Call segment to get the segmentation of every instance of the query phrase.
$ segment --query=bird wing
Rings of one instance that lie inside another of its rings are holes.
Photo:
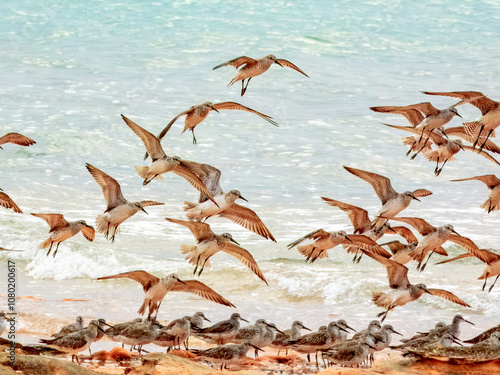
[[[385,123],[381,123],[384,125],[393,128],[410,132],[414,134],[422,134],[422,131],[415,128],[414,127],[404,126],[393,125]]]
[[[483,156],[489,160],[497,164],[498,165],[500,165],[500,164],[498,161],[485,151],[483,150],[480,151],[476,148],[474,148],[470,146],[464,145],[462,145],[462,149],[472,151],[479,154]]]
[[[450,262],[461,259],[472,257],[474,257],[475,256],[468,252],[466,253],[465,253],[455,257],[441,261],[435,264],[442,264]]]
[[[165,204],[160,202],[147,200],[145,201],[141,201],[142,206],[146,207],[149,206],[163,205]]]
[[[204,184],[209,191],[212,197],[223,193],[220,184],[221,171],[218,169],[210,165],[191,161],[183,160],[182,163],[188,167],[190,171],[197,175]],[[209,199],[201,192],[199,204]]]
[[[49,233],[55,231],[53,230],[63,227],[67,227],[68,223],[64,218],[62,214],[42,214],[32,213],[31,215],[42,219],[46,221],[50,228]]]
[[[413,191],[414,196],[417,197],[423,197],[434,194],[430,191],[425,189],[417,189]]]
[[[412,108],[416,109],[423,113],[425,117],[438,114],[439,110],[433,106],[430,102],[421,102],[423,103],[419,103],[411,105],[411,109]]]
[[[277,62],[282,66],[291,68],[295,70],[309,78],[309,76],[294,64],[291,62],[287,60],[283,59],[276,59],[276,63]]]
[[[236,58],[235,58],[220,64],[214,67],[213,70],[217,69],[221,67],[229,65],[233,66],[237,69],[241,66],[246,64],[255,63],[258,61],[254,59],[246,56],[241,56]]]
[[[146,148],[147,153],[151,157],[153,161],[167,157],[161,146],[160,141],[156,136],[143,128],[123,115],[121,115],[122,118],[129,127],[143,142]]]
[[[22,211],[12,199],[6,194],[2,192],[0,192],[0,205],[8,209],[13,209],[14,212],[19,213],[23,213]]]
[[[399,235],[403,237],[409,243],[418,242],[418,240],[411,230],[408,228],[401,226],[397,226],[399,227],[391,227],[393,231],[394,231]]]
[[[107,208],[105,212],[107,212],[118,206],[127,203],[126,199],[123,197],[119,183],[113,178],[99,169],[93,166],[86,162],[86,167],[92,176],[99,185],[103,192],[104,198],[107,204]]]
[[[192,112],[193,108],[190,108],[189,110],[182,112],[172,119],[167,125],[161,132],[158,137],[159,140],[161,140],[166,134],[170,129],[177,119],[184,115],[187,115],[191,110]]]
[[[204,195],[218,206],[216,202],[214,201],[211,193],[204,183],[200,178],[190,167],[183,159],[180,163],[173,171],[174,173],[182,177],[187,180],[190,184],[202,194]]]
[[[127,278],[131,279],[140,283],[143,287],[144,292],[146,292],[152,287],[158,283],[160,279],[157,277],[147,272],[142,270],[127,272],[122,273],[98,278],[97,280],[113,279],[122,278]]]
[[[82,233],[87,240],[92,241],[94,240],[95,236],[95,229],[91,226],[87,225],[83,225],[81,231]]]
[[[383,206],[388,200],[397,197],[397,192],[393,188],[390,181],[387,177],[374,173],[350,167],[344,166],[347,171],[369,183],[374,189],[377,195],[381,201]]]
[[[395,114],[402,115],[409,121],[413,128],[420,124],[424,119],[424,115],[418,110],[409,106],[380,106],[376,107],[369,107],[372,111],[384,113],[391,113]]]
[[[0,137],[0,145],[7,143],[11,143],[23,146],[29,146],[35,144],[36,142],[32,139],[21,134],[17,133],[8,133]]]
[[[432,295],[437,296],[450,301],[466,307],[472,307],[452,293],[443,289],[433,289],[429,288],[427,289]]]
[[[196,280],[183,280],[183,282],[177,281],[175,283],[169,291],[186,292],[192,293],[209,300],[223,305],[231,307],[235,307],[233,304],[212,289],[203,283]]]
[[[220,213],[219,212],[219,216],[224,217],[231,220],[249,230],[255,233],[260,235],[265,238],[277,242],[269,230],[258,216],[254,211],[250,209],[237,204],[233,203],[230,207]]]
[[[414,217],[392,217],[387,219],[393,220],[400,221],[408,224],[417,229],[422,236],[424,236],[436,230],[435,229],[435,228],[423,219]]]
[[[486,184],[489,189],[492,189],[497,186],[500,185],[500,180],[496,176],[491,174],[492,175],[486,175],[478,176],[467,178],[452,180],[450,181],[461,181],[474,180],[478,180]]]
[[[268,284],[262,272],[258,266],[257,263],[251,254],[245,249],[235,244],[229,243],[221,250],[234,257],[240,261],[246,266],[252,270],[256,275],[268,285]]]
[[[475,141],[477,137],[473,135],[469,134],[463,126],[457,126],[459,127],[454,127],[446,129],[445,134],[459,137],[471,143]],[[490,139],[487,139],[483,147],[484,150],[490,151],[496,153],[500,153],[500,147]],[[481,138],[481,145],[483,144],[483,140]]]
[[[466,249],[470,253],[482,261],[486,263],[491,257],[487,255],[488,251],[486,250],[480,250],[477,246],[473,241],[466,237],[459,236],[455,234],[450,234],[448,240],[458,244]],[[490,254],[497,255],[492,253]]]
[[[257,111],[238,103],[229,101],[227,102],[223,102],[214,104],[214,108],[218,110],[242,110],[250,112],[255,114],[259,116],[272,124],[276,126],[278,126],[277,122],[274,121],[271,116],[269,116]]]
[[[215,235],[211,229],[209,224],[201,222],[197,222],[180,220],[168,218],[165,218],[166,220],[183,226],[188,228],[192,233],[196,239],[198,243],[208,240],[214,239]]]
[[[347,238],[353,242],[352,244],[365,250],[382,256],[387,258],[391,258],[391,254],[384,249],[373,240],[365,235],[348,235]],[[350,245],[349,241],[345,241],[344,244]]]
[[[407,249],[408,245],[404,244],[397,240],[395,240],[379,245],[381,246],[385,246],[389,247],[389,248],[394,255],[400,251]]]
[[[463,91],[459,92],[422,92],[429,95],[436,95],[454,97],[461,99],[464,103],[468,103],[476,107],[481,111],[482,115],[486,114],[489,111],[498,107],[499,103],[490,99],[480,92],[470,91]]]
[[[409,287],[410,283],[407,276],[408,268],[402,264],[378,254],[362,250],[366,255],[377,261],[386,267],[389,282],[389,286],[394,289],[405,289]]]
[[[332,206],[337,207],[345,212],[348,216],[354,228],[354,233],[361,233],[371,229],[371,223],[369,219],[367,211],[359,207],[342,202],[338,201],[328,198],[322,197],[328,204]]]
[[[315,239],[327,237],[331,234],[323,229],[318,229],[309,233],[302,237],[287,245],[287,248],[290,249],[307,239]]]

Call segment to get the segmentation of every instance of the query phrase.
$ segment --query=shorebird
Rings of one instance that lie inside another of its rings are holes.
[[[162,130],[158,137],[161,140],[170,129],[177,119],[178,119],[186,114],[184,129],[181,134],[189,130],[192,132],[193,140],[193,144],[198,143],[194,134],[194,130],[197,125],[204,121],[211,111],[219,112],[221,110],[241,110],[253,113],[259,116],[273,125],[278,126],[278,124],[269,116],[245,106],[235,102],[229,101],[227,102],[215,103],[207,102],[193,106],[189,109],[179,114],[171,120],[169,124]]]
[[[427,293],[439,297],[446,299],[450,301],[469,308],[471,306],[450,292],[443,289],[431,289],[420,283],[415,285],[411,284],[407,275],[408,271],[407,267],[399,263],[376,254],[365,251],[365,254],[377,261],[386,267],[390,288],[395,289],[389,293],[377,292],[372,293],[374,303],[378,306],[387,309],[377,315],[384,321],[388,313],[398,306],[402,306],[410,302],[417,300],[423,293]]]
[[[480,207],[485,209],[489,213],[492,211],[500,209],[500,179],[495,176],[496,175],[483,175],[474,177],[452,180],[450,181],[459,181],[478,180],[484,183],[491,191],[487,199]]]
[[[382,327],[381,322],[377,320],[372,320],[366,329],[359,331],[355,334],[354,333],[353,337],[350,339],[356,341],[363,340],[365,336],[370,335],[374,335],[380,332],[380,331]]]
[[[87,327],[75,332],[59,337],[52,339],[41,339],[40,342],[45,344],[48,346],[72,355],[72,361],[76,358],[78,364],[81,364],[76,354],[89,348],[94,339],[96,338],[98,330],[100,330],[98,320],[92,320]]]
[[[369,349],[374,349],[368,338],[366,338],[360,342],[355,343],[351,343],[332,348],[324,352],[323,353],[323,358],[334,364],[346,367],[359,367],[364,362],[368,359],[370,353]]]
[[[256,351],[263,351],[263,350],[253,345],[250,342],[246,341],[240,344],[228,344],[214,347],[204,350],[196,350],[192,352],[198,356],[198,357],[202,357],[207,359],[212,362],[221,364],[220,369],[227,368],[228,364],[236,363],[240,360],[246,356],[246,354],[251,346],[255,348]]]
[[[194,163],[190,162],[188,165],[200,178],[208,188],[215,202],[209,201],[205,195],[201,193],[198,204],[184,201],[184,210],[189,221],[198,221],[205,220],[212,216],[218,216],[226,218],[263,237],[276,242],[270,231],[254,211],[238,204],[234,203],[236,199],[242,199],[247,201],[238,190],[233,189],[226,193],[223,192],[220,186],[220,179],[221,173],[218,169],[207,164]]]
[[[98,330],[96,338],[92,341],[95,342],[96,342],[102,339],[106,334],[105,330],[105,326],[110,327],[108,328],[113,328],[113,326],[112,326],[105,321],[105,319],[99,318],[98,320],[100,329]],[[92,354],[90,348],[89,346],[89,353]]]
[[[141,139],[145,146],[148,154],[152,160],[151,166],[140,166],[136,165],[135,168],[140,177],[144,179],[143,185],[147,185],[154,179],[163,179],[162,174],[169,172],[173,172],[187,180],[195,188],[210,199],[212,199],[210,193],[204,184],[196,174],[190,169],[188,164],[178,156],[171,157],[166,155],[161,146],[160,139],[123,115],[122,118],[132,131]]]
[[[233,313],[229,319],[218,322],[211,326],[204,328],[199,329],[193,328],[196,336],[206,341],[216,342],[219,345],[221,345],[228,342],[231,338],[235,336],[238,331],[240,327],[240,320],[247,322],[247,320],[241,317],[239,313]]]
[[[134,320],[122,323],[116,324],[113,326],[105,330],[105,334],[112,340],[118,342],[122,342],[120,335],[123,330],[134,324],[140,323],[144,320],[141,318],[136,318]],[[122,347],[124,347],[124,344],[122,343]]]
[[[366,181],[372,186],[382,203],[382,207],[379,211],[379,217],[372,222],[372,224],[376,229],[383,225],[387,220],[381,217],[393,217],[409,206],[412,200],[421,201],[417,198],[427,196],[432,194],[431,191],[424,189],[418,189],[413,191],[407,191],[403,193],[396,192],[392,186],[389,178],[378,174],[350,167],[344,166],[345,169],[352,174]]]
[[[472,252],[476,252],[479,250],[472,240],[466,237],[461,236],[456,232],[451,224],[448,224],[438,227],[433,226],[423,219],[414,217],[394,217],[389,219],[400,221],[412,226],[423,236],[413,251],[408,254],[412,259],[418,262],[417,270],[423,271],[429,259],[433,252],[438,252],[444,255],[447,255],[446,251],[441,246],[447,241],[451,241],[463,247],[468,251]],[[426,256],[430,251],[431,253],[423,265],[422,264]]]
[[[195,264],[194,275],[199,268],[198,276],[200,276],[205,266],[209,267],[211,257],[220,251],[222,251],[236,258],[249,268],[262,280],[268,285],[267,281],[252,255],[238,244],[229,233],[224,233],[217,235],[212,231],[209,224],[204,223],[179,220],[166,218],[166,220],[183,226],[189,229],[192,233],[197,241],[197,245],[189,245],[181,244],[181,253],[187,254],[185,259],[191,264]]]
[[[297,250],[306,257],[306,261],[311,263],[318,259],[329,257],[327,251],[328,250],[340,244],[355,244],[357,248],[363,248],[366,250],[378,252],[387,253],[384,249],[379,247],[376,242],[364,235],[349,235],[344,231],[328,232],[322,229],[318,229],[310,233],[287,245],[287,248],[290,249],[307,239],[315,241],[311,244],[297,247]]]
[[[248,86],[249,81],[253,78],[265,72],[275,63],[283,67],[288,67],[295,70],[309,78],[309,76],[291,62],[283,59],[279,59],[274,55],[271,54],[259,59],[255,59],[245,56],[241,56],[220,64],[214,67],[213,70],[229,65],[230,65],[238,69],[235,76],[228,85],[228,87],[241,80],[242,82],[241,96],[243,96]],[[246,86],[245,83],[245,79],[247,79]]]
[[[203,321],[211,322],[204,314],[203,312],[196,312],[195,314],[190,317],[191,321],[192,324],[199,328],[203,328]]]
[[[30,146],[36,143],[34,140],[18,133],[11,132],[4,135],[0,137],[0,145],[0,149],[4,149],[1,146],[2,145],[8,143],[10,143],[23,146]]]
[[[42,214],[32,213],[31,215],[42,219],[46,221],[50,227],[49,231],[50,237],[39,245],[41,249],[49,248],[49,249],[46,255],[48,256],[52,250],[52,246],[56,243],[56,248],[52,256],[55,257],[60,243],[76,235],[81,231],[83,235],[87,240],[92,242],[95,237],[95,231],[93,227],[87,224],[84,220],[80,220],[71,222],[66,221],[62,214]]]
[[[488,339],[493,335],[498,336],[496,335],[500,335],[500,324],[483,331],[482,333],[471,339],[463,341],[465,343],[476,344],[483,341]]]
[[[138,346],[138,351],[141,355],[142,346],[152,343],[156,338],[159,334],[160,330],[163,326],[154,319],[152,321],[146,320],[139,323],[132,324],[127,327],[120,332],[120,340],[124,344],[131,346],[131,351],[134,347]]]
[[[374,241],[376,241],[382,237],[388,230],[393,231],[388,222],[379,227],[375,227],[370,220],[367,211],[359,207],[325,197],[321,198],[333,207],[337,207],[346,213],[352,224],[354,230],[353,233],[356,234],[363,235]],[[353,245],[342,245],[348,253],[354,253],[353,263],[358,263],[361,259],[362,255],[361,248]],[[387,256],[391,254],[385,253],[380,247],[376,247],[375,250],[381,255]],[[366,250],[366,247],[361,247]]]
[[[306,327],[305,327],[301,321],[294,321],[292,324],[291,329],[284,330],[282,333],[277,333],[275,338],[269,346],[273,348],[278,349],[278,356],[281,350],[285,350],[288,355],[288,350],[291,345],[290,342],[293,341],[298,340],[301,335],[301,330],[304,329],[308,331],[312,330]]]
[[[442,261],[435,264],[441,264],[469,257],[475,257],[487,264],[487,265],[482,275],[478,278],[479,280],[484,279],[484,283],[482,287],[483,292],[485,290],[488,278],[496,276],[494,281],[488,290],[490,293],[496,282],[500,276],[500,255],[486,249],[480,249],[474,250],[473,251],[463,254],[453,258]]]
[[[490,136],[495,136],[495,130],[500,124],[500,103],[490,99],[480,92],[472,91],[448,92],[430,92],[424,91],[423,93],[430,95],[436,95],[453,97],[461,99],[463,103],[468,103],[476,107],[481,111],[482,117],[477,121],[466,123],[463,124],[467,132],[475,138],[472,148],[475,148],[478,143],[480,152]]]
[[[140,283],[142,285],[145,295],[144,301],[137,313],[143,315],[148,308],[148,320],[156,311],[155,320],[160,306],[167,293],[175,291],[180,292],[187,292],[192,293],[209,300],[226,306],[235,307],[233,304],[210,288],[206,285],[196,280],[180,280],[176,273],[172,273],[163,278],[159,278],[142,270],[138,270],[98,278],[98,280],[125,278],[129,278]]]
[[[263,319],[258,319],[255,323],[256,324],[241,328],[240,328],[236,334],[230,339],[231,342],[239,344],[247,341],[253,345],[259,347],[258,343],[262,343],[263,339],[267,332],[266,330],[268,323]],[[257,358],[258,354],[258,350],[255,350],[255,357]]]
[[[173,320],[167,325],[163,327],[161,331],[168,334],[174,336],[174,346],[176,346],[180,349],[181,341],[184,345],[186,350],[188,349],[187,341],[190,335],[191,331],[191,325],[192,321],[190,316],[185,316],[182,318]]]
[[[63,326],[58,332],[51,335],[51,337],[60,337],[65,335],[79,330],[83,328],[83,325],[84,321],[82,316],[77,316],[76,318],[76,322]]]
[[[119,225],[132,216],[141,210],[147,214],[144,207],[156,205],[163,205],[163,203],[152,201],[129,202],[123,197],[120,186],[116,180],[102,171],[86,162],[86,167],[92,176],[102,189],[107,206],[104,214],[98,215],[96,220],[97,232],[105,234],[106,240],[110,236],[111,241],[114,242],[116,233],[119,233]]]
[[[445,129],[440,135],[442,135],[446,137],[451,136],[455,136],[460,138],[470,143],[474,142],[476,138],[468,133],[467,132],[464,126],[459,126],[457,127],[453,127]],[[500,147],[490,139],[488,139],[483,142],[482,147],[483,151],[484,150],[490,151],[494,153],[500,153]]]
[[[445,332],[448,332],[456,338],[460,337],[460,323],[464,322],[469,324],[474,325],[474,323],[470,321],[465,319],[461,314],[456,314],[458,315],[455,315],[451,324],[446,326],[447,331]]]
[[[0,187],[0,206],[2,206],[7,209],[12,209],[14,212],[19,213],[23,213],[22,211],[12,199],[6,194],[1,191],[3,191]]]

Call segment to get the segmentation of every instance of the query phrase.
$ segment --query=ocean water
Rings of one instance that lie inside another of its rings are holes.
[[[373,218],[381,204],[370,185],[342,169],[346,165],[386,175],[398,191],[426,188],[435,194],[413,203],[401,216],[419,216],[436,226],[449,224],[483,248],[499,250],[499,213],[479,209],[490,191],[479,181],[453,182],[449,180],[499,172],[499,166],[472,152],[462,152],[435,178],[434,165],[421,156],[409,161],[400,139],[408,135],[383,126],[381,122],[406,125],[405,118],[370,112],[370,105],[405,105],[429,100],[440,109],[455,103],[453,98],[424,96],[420,91],[478,90],[494,99],[499,99],[499,3],[492,1],[439,1],[412,3],[397,1],[232,2],[228,1],[109,2],[103,1],[6,1],[1,3],[0,44],[2,51],[0,97],[0,134],[15,131],[36,139],[36,145],[26,148],[6,144],[0,154],[0,187],[22,207],[23,215],[0,208],[0,243],[1,247],[26,250],[18,253],[0,253],[0,276],[5,279],[7,259],[16,261],[19,297],[16,305],[21,314],[19,333],[41,337],[54,331],[54,325],[73,320],[75,316],[102,317],[114,323],[134,318],[143,298],[142,288],[133,280],[95,281],[100,276],[141,269],[162,276],[173,271],[188,279],[195,276],[179,250],[181,243],[195,244],[190,231],[164,220],[165,216],[183,220],[183,200],[196,201],[198,194],[184,179],[172,174],[143,187],[133,165],[143,165],[144,144],[120,119],[122,113],[156,135],[176,115],[201,102],[235,101],[273,117],[280,125],[276,128],[257,116],[241,111],[212,112],[195,130],[199,145],[193,145],[190,133],[181,134],[184,118],[178,120],[162,143],[167,154],[213,165],[222,171],[221,186],[226,191],[237,187],[249,202],[243,204],[257,212],[277,240],[276,244],[223,219],[209,219],[215,233],[228,232],[254,256],[269,282],[268,287],[236,259],[219,253],[199,279],[233,302],[242,316],[252,321],[263,317],[285,328],[298,318],[313,329],[341,316],[356,328],[362,328],[382,310],[371,303],[372,290],[389,291],[385,268],[366,257],[356,266],[341,247],[330,250],[330,258],[307,265],[295,249],[287,250],[285,245],[317,228],[352,231],[346,214],[322,202],[321,195],[366,208]],[[432,264],[441,257],[435,254],[424,272],[418,274],[410,263],[410,282],[450,290],[472,306],[468,309],[436,297],[426,296],[389,314],[387,321],[406,335],[461,313],[477,325],[464,327],[468,336],[497,323],[500,317],[500,285],[490,293],[481,292],[483,264],[474,258],[442,265]],[[118,180],[128,200],[155,200],[166,203],[126,220],[113,245],[99,233],[91,244],[80,234],[63,243],[54,259],[37,247],[47,237],[48,225],[28,213],[63,213],[68,220],[84,219],[90,224],[106,208],[101,190],[87,171],[84,163],[93,164]],[[244,97],[240,97],[240,83],[226,87],[236,71],[231,66],[212,71],[215,65],[241,55],[258,58],[271,53],[297,64],[310,78],[276,65],[252,80]],[[170,293],[161,307],[159,318],[168,320],[201,310],[213,321],[226,318],[235,310],[182,293]],[[479,111],[468,104],[457,108],[466,122],[480,118]],[[456,244],[445,244],[451,256],[464,252]],[[0,307],[6,305],[5,291],[0,291]],[[448,126],[459,126],[462,120],[455,117]]]

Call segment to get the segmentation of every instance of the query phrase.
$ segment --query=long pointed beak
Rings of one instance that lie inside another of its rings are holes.
[[[452,341],[457,344],[463,347],[463,344],[457,340],[455,339],[452,340]]]
[[[344,238],[352,243],[354,242],[347,236],[344,237]]]
[[[215,111],[219,113],[219,110],[216,109],[215,106],[210,107]]]
[[[369,344],[367,344],[371,349],[376,350],[376,348]],[[376,338],[376,340],[377,340],[377,339]]]
[[[349,333],[349,331],[341,327],[337,326],[339,329],[345,332]]]
[[[462,236],[454,230],[452,230],[452,232],[459,236]]]
[[[398,232],[394,230],[391,226],[389,226],[388,225],[387,230],[393,231],[391,232],[398,234]]]
[[[283,67],[283,65],[276,60],[273,62],[279,65],[279,66]]]
[[[240,245],[237,241],[232,238],[231,237],[230,241],[238,245],[239,246]]]
[[[177,277],[177,281],[185,285],[186,285],[186,283],[180,279],[178,278]]]
[[[416,200],[420,202],[422,201],[415,196],[412,196],[412,199]]]
[[[463,321],[472,325],[476,325],[472,322],[464,319]]]
[[[97,329],[104,333],[106,333],[103,329],[98,326],[97,325]]]
[[[350,329],[354,332],[357,332],[355,329],[346,324],[346,328]]]
[[[105,322],[103,322],[103,324],[109,327],[114,328],[114,326],[109,324]]]
[[[392,330],[392,332],[398,335],[404,336],[402,334],[394,330]]]
[[[202,316],[203,319],[209,322],[211,322],[209,319],[204,316]]]
[[[239,195],[239,198],[244,200],[245,201],[249,202],[248,201],[248,200],[243,197],[244,196]]]
[[[141,210],[145,213],[149,215],[147,211],[142,207],[141,206]]]
[[[313,331],[309,328],[302,325],[302,329],[304,329],[312,332]]]
[[[432,295],[432,293],[427,289],[423,289],[424,291],[425,292]]]
[[[249,321],[241,317],[240,318],[241,320],[249,323]]]
[[[264,350],[252,344],[249,345],[251,346],[258,351],[260,351],[264,352]]]

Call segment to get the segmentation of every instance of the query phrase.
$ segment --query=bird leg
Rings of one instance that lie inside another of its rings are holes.
[[[105,235],[105,239],[108,239],[110,226],[110,222],[108,220],[107,226],[107,230]]]
[[[381,322],[382,324],[383,322],[387,316],[387,315],[390,310],[391,309],[387,309],[387,310],[382,312],[378,314],[377,313],[377,317],[382,317]]]
[[[60,242],[58,242],[56,248],[55,252],[53,254],[53,259],[56,255],[58,250],[58,248],[60,244]]]
[[[435,171],[435,175],[438,176],[439,176],[444,167],[445,163],[446,165],[447,160],[445,160],[441,166],[441,168],[437,171]]]
[[[194,134],[194,128],[191,129],[193,138],[193,144],[197,144],[197,142],[196,138]]]
[[[51,242],[49,249],[46,255],[47,257],[50,253],[53,245],[53,242]]]
[[[489,292],[491,292],[492,289],[498,279],[500,275],[497,275],[497,276],[494,281],[492,285],[490,287],[488,291]]]
[[[474,149],[478,142],[480,138],[482,132],[484,128],[484,124],[482,124],[479,132],[476,139],[473,144],[472,148]]]
[[[208,260],[208,259],[207,257],[204,261],[202,266],[198,274],[198,276],[200,276],[204,268],[204,267]]]
[[[115,239],[116,232],[117,230],[117,226],[115,226],[113,231],[113,235],[111,237],[111,242],[114,243]]]
[[[246,91],[247,88],[250,80],[251,80],[252,77],[248,78],[247,81],[246,86],[243,87],[244,83],[244,78],[242,81],[242,87],[241,96],[243,96]]]
[[[489,273],[486,273],[484,282],[482,287],[482,291],[484,291],[487,283],[487,278],[488,280]]]
[[[488,139],[492,133],[493,131],[493,129],[491,129],[488,134],[486,138],[485,139],[485,140],[479,148],[479,151],[478,152],[480,153],[486,144],[486,143]]]
[[[435,251],[431,251],[431,252],[428,257],[424,264],[420,267],[419,271],[421,272],[425,269],[426,265],[428,262],[430,258],[434,252]]]

